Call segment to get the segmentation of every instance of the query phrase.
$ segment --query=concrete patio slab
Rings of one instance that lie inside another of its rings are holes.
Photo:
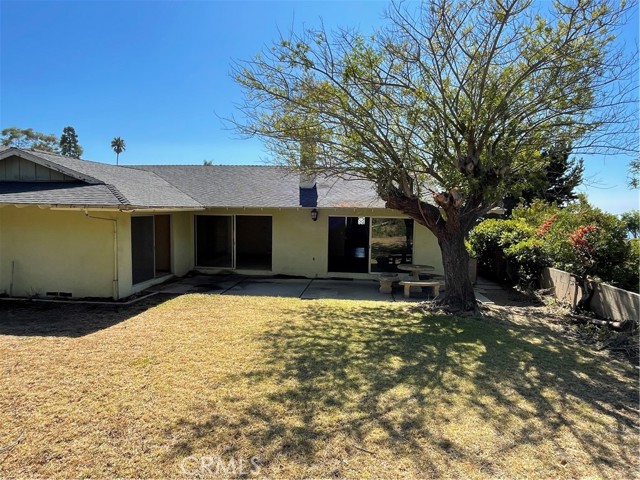
[[[299,298],[312,280],[308,279],[275,279],[267,278],[263,279],[255,277],[250,277],[243,280],[222,293],[229,295],[263,296],[286,297],[292,297]]]
[[[376,280],[343,280],[321,279],[314,279],[301,297],[303,299],[337,299],[360,300],[387,301],[394,301],[393,294],[383,294],[379,293],[379,282]]]
[[[154,292],[179,295],[192,293],[236,295],[245,296],[266,296],[299,298],[308,300],[319,299],[335,299],[381,301],[390,302],[420,302],[432,299],[430,295],[431,289],[426,287],[419,292],[411,292],[411,298],[404,298],[402,287],[395,285],[391,294],[380,294],[378,280],[317,279],[268,277],[251,277],[234,274],[224,275],[203,275],[199,274],[179,279],[149,288],[147,292]],[[475,290],[477,299],[482,303],[494,303],[483,294],[486,283]]]
[[[478,276],[476,284],[476,290],[481,292],[495,290],[503,290],[502,286],[492,281],[479,277]]]
[[[172,294],[203,293],[208,294],[220,294],[232,288],[239,283],[243,281],[246,277],[238,275],[196,275],[189,277],[184,277],[171,282],[162,284],[149,288],[148,291],[153,292]]]
[[[494,304],[494,302],[485,296],[477,290],[474,290],[474,291],[476,298],[477,301],[483,304]]]

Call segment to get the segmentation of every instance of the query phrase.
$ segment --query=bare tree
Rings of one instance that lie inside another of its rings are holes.
[[[255,58],[235,65],[235,77],[246,93],[240,117],[231,120],[242,133],[262,138],[278,160],[294,168],[371,179],[389,208],[400,210],[431,230],[440,242],[447,291],[437,301],[452,310],[476,309],[475,295],[468,274],[468,255],[463,241],[478,219],[507,195],[517,195],[530,184],[531,174],[549,163],[541,153],[550,145],[572,145],[575,153],[636,151],[637,112],[633,105],[637,54],[632,58],[625,57],[614,40],[616,30],[624,23],[631,5],[595,0],[555,3],[549,12],[535,12],[533,0],[434,0],[420,5],[396,3],[389,8],[387,28],[367,37],[345,29],[330,35],[322,28],[284,37]],[[300,165],[300,148],[314,151],[316,163]]]

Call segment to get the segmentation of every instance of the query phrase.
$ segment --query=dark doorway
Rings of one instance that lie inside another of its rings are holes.
[[[269,216],[236,216],[236,269],[259,270],[272,270],[272,218]]]
[[[196,266],[204,267],[233,268],[233,216],[227,216],[199,215],[195,217],[196,239]]]
[[[369,218],[365,217],[329,217],[328,268],[328,272],[363,273],[368,273],[369,261]]]
[[[155,273],[157,277],[171,272],[171,224],[169,215],[154,215],[155,237]]]
[[[132,256],[132,283],[135,284],[148,280],[153,279],[155,275],[154,240],[154,220],[153,216],[131,217],[131,234]]]
[[[171,272],[171,215],[160,215],[150,216],[137,216],[131,218],[132,272],[132,283],[137,284]]]

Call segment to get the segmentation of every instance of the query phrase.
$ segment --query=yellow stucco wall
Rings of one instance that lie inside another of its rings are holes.
[[[225,215],[272,215],[273,244],[272,273],[313,278],[318,277],[370,278],[372,274],[361,274],[328,272],[328,216],[359,216],[389,218],[403,218],[399,212],[382,209],[319,209],[318,221],[313,222],[310,217],[310,209],[299,209],[211,209],[196,214]],[[435,236],[423,226],[414,223],[414,263],[434,265],[436,273],[442,274],[443,270],[440,252]],[[212,269],[198,268],[202,271],[217,271]]]
[[[158,282],[154,279],[137,285],[132,285],[131,252],[131,213],[102,210],[85,211],[79,210],[55,210],[46,208],[5,206],[0,209],[0,294],[11,294],[16,297],[35,296],[45,296],[47,292],[58,292],[71,293],[73,297],[125,298]],[[189,212],[171,213],[171,267],[174,274],[181,276],[193,269],[193,215]],[[114,253],[114,241],[117,237],[117,252]],[[117,273],[113,264],[117,258]],[[114,220],[116,231],[114,236]]]
[[[189,212],[181,212],[171,214],[172,243],[172,263],[173,273],[178,276],[182,276],[193,269],[194,259],[193,215]]]
[[[73,297],[111,297],[113,293],[113,222],[88,219],[82,211],[57,211],[35,207],[20,208],[8,206],[0,208],[0,292],[17,296],[44,296],[48,292],[60,292],[71,293]],[[100,214],[106,218],[116,218],[116,212]]]
[[[74,297],[112,297],[123,298],[149,287],[162,279],[155,279],[136,285],[132,285],[131,256],[131,213],[100,210],[86,212],[79,210],[60,210],[7,206],[0,208],[0,293],[22,296],[44,295],[48,292],[69,292]],[[242,272],[261,274],[269,273],[310,277],[343,277],[368,278],[369,274],[336,273],[327,271],[328,255],[328,216],[402,217],[397,212],[389,210],[355,209],[320,209],[318,221],[313,222],[310,217],[310,209],[214,209],[201,212],[171,212],[171,272],[178,276],[184,275],[194,268],[194,214],[234,215],[268,215],[272,217],[272,272]],[[437,273],[442,273],[442,264],[436,239],[426,228],[414,223],[414,262],[434,265]],[[114,253],[114,219],[117,232],[117,252]],[[113,270],[117,260],[117,277]]]
[[[442,263],[441,251],[436,238],[427,228],[414,222],[414,263],[419,264],[433,265],[436,268],[434,273],[442,275],[444,274],[444,269]]]

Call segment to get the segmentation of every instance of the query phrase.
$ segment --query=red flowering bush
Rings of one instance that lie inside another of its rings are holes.
[[[590,241],[589,236],[590,233],[600,230],[598,226],[591,225],[581,226],[569,235],[569,243],[572,245],[579,257],[583,258],[587,262],[591,263],[593,261],[594,251],[593,241]]]
[[[632,291],[638,291],[638,267],[629,244],[625,224],[616,217],[593,207],[582,197],[563,208],[535,200],[529,207],[516,207],[510,220],[488,220],[479,224],[469,236],[469,242],[477,255],[479,270],[481,275],[498,263],[501,257],[506,260],[511,271],[517,271],[520,285],[531,284],[544,266],[550,264],[560,269],[582,276],[586,275]]]
[[[556,220],[558,216],[559,215],[555,214],[547,218],[543,224],[536,230],[536,236],[541,237],[543,237],[550,229]]]

